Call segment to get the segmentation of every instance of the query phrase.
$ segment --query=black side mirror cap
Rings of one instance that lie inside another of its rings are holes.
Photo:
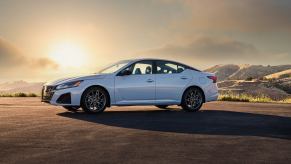
[[[133,74],[132,73],[132,71],[128,70],[123,70],[117,75],[121,76],[125,76]]]

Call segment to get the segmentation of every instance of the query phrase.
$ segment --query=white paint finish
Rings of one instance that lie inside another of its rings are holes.
[[[193,77],[191,74],[192,71],[190,70],[186,70],[180,73],[170,74],[156,74],[156,100],[166,104],[175,103],[177,103],[178,100],[181,100],[182,95],[186,86],[190,83]]]
[[[135,75],[117,76],[117,73],[131,64],[138,61],[142,61],[140,60],[133,60],[117,72],[110,74],[92,75],[83,77],[71,78],[64,80],[58,80],[58,81],[46,84],[47,85],[59,85],[66,82],[70,82],[76,80],[84,80],[79,87],[57,90],[50,102],[50,104],[63,106],[64,104],[55,103],[59,96],[65,93],[71,93],[72,104],[66,104],[67,105],[79,106],[80,104],[82,93],[88,88],[92,86],[102,86],[108,91],[111,101],[111,105],[155,105],[160,104],[179,105],[183,94],[186,89],[191,86],[198,86],[203,90],[206,102],[217,100],[218,95],[218,91],[216,83],[213,83],[212,80],[206,77],[214,74],[187,69],[180,73],[166,74],[155,74]],[[153,59],[145,59],[148,60],[155,60]],[[153,80],[150,82],[147,80]]]
[[[155,75],[151,74],[147,74],[143,75],[135,75],[119,76],[115,76],[115,96],[116,104],[129,104],[132,102],[153,102],[155,99]]]

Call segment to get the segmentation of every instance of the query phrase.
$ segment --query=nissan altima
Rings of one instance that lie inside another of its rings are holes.
[[[171,105],[178,105],[187,111],[198,111],[205,102],[213,101],[217,100],[218,94],[218,90],[216,82],[217,78],[213,73],[207,73],[181,63],[167,60],[155,59],[136,59],[134,60],[122,60],[105,68],[98,73],[86,76],[62,79],[44,84],[42,91],[42,101],[54,105],[62,106],[69,111],[76,111],[81,107],[86,113],[99,113],[104,111],[106,107],[114,106],[137,105],[153,105],[159,108],[166,108]]]

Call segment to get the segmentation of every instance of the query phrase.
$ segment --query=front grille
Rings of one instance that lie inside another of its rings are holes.
[[[43,86],[42,91],[42,102],[50,102],[50,101],[52,98],[55,91],[55,86]]]

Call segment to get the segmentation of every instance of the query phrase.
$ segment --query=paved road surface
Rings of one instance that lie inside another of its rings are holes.
[[[199,163],[267,163],[271,162],[282,163],[291,163],[291,104],[264,104],[217,102],[205,104],[200,112],[194,113],[185,112],[174,106],[168,110],[161,110],[154,107],[117,107],[111,108],[101,115],[89,115],[82,112],[74,113],[68,112],[59,107],[55,107],[40,103],[38,98],[0,98],[0,163],[118,163]]]

